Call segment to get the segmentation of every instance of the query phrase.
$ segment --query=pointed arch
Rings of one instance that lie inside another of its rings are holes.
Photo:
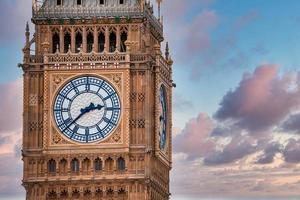
[[[115,31],[112,31],[109,36],[109,52],[113,53],[114,52],[116,51],[116,38],[117,40]]]
[[[79,172],[79,160],[76,158],[74,158],[71,162],[71,168],[72,172],[76,172],[74,173]]]
[[[126,169],[125,160],[123,157],[119,157],[117,161],[118,170],[120,171],[124,171]]]
[[[126,52],[126,47],[125,42],[127,41],[128,37],[127,32],[123,31],[122,33],[121,31],[121,37],[120,35],[121,40],[120,45],[120,51],[122,52]]]
[[[104,51],[105,47],[105,33],[101,32],[100,32],[98,36],[98,52],[102,53]]]
[[[55,32],[54,32],[52,36],[52,53],[57,53],[55,52],[59,51],[60,45],[60,38],[59,33]]]
[[[87,37],[87,47],[86,48],[88,53],[91,53],[93,51],[94,41],[94,36],[92,32],[88,32]]]
[[[94,168],[96,172],[102,171],[103,166],[102,165],[102,160],[100,158],[96,158],[94,164]]]
[[[48,172],[51,173],[56,173],[56,161],[53,159],[52,159],[48,161]]]
[[[82,33],[78,31],[77,33],[76,31],[75,42],[75,53],[79,53],[82,47],[83,38],[82,37]]]

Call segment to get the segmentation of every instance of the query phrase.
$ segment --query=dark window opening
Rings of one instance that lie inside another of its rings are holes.
[[[75,52],[78,53],[79,53],[82,47],[82,34],[78,32],[76,35],[75,40],[76,40],[75,45],[76,43],[75,48]]]
[[[78,159],[73,159],[71,162],[71,168],[72,172],[79,172],[79,163]]]
[[[121,34],[121,38],[120,51],[122,52],[126,52],[126,47],[125,43],[127,40],[127,34],[128,33],[124,32]]]
[[[116,34],[113,32],[112,32],[109,37],[110,43],[109,52],[115,52],[116,48]]]
[[[108,197],[113,197],[114,193],[114,191],[110,188],[110,189],[106,191],[108,192],[106,192]]]
[[[58,6],[62,5],[62,0],[57,0],[57,4]]]
[[[104,5],[104,0],[100,0],[100,5]]]
[[[102,169],[102,163],[101,159],[97,158],[95,161],[95,170],[97,171],[101,171]]]
[[[87,52],[89,53],[93,51],[94,41],[94,37],[92,33],[90,31],[87,36]]]
[[[56,171],[56,161],[52,159],[48,162],[48,171],[51,173],[55,173]]]
[[[124,0],[120,0],[120,4],[124,4]]]
[[[68,192],[65,190],[64,190],[60,193],[60,197],[63,199],[66,199],[68,196]]]
[[[66,53],[70,50],[71,46],[71,35],[68,33],[67,32],[64,36],[64,53]]]
[[[95,193],[95,196],[98,197],[103,197],[103,191],[101,189],[97,189]]]
[[[121,157],[120,157],[117,162],[118,164],[118,170],[120,171],[124,171],[125,169],[125,160]]]
[[[105,47],[105,34],[101,32],[98,37],[98,52],[100,52],[100,53],[104,51]]]
[[[54,34],[52,38],[52,45],[53,53],[57,53],[55,52],[59,51],[60,42],[60,38],[58,33],[54,33]]]
[[[77,0],[77,5],[82,5],[82,0]]]

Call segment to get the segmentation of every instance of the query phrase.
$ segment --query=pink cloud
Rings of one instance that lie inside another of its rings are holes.
[[[278,72],[278,65],[266,65],[258,66],[253,74],[246,73],[238,86],[235,90],[227,92],[220,104],[221,106],[215,114],[215,118],[220,121],[231,121],[241,128],[249,130],[252,134],[258,131],[268,130],[277,125],[294,109],[298,108],[300,104],[300,87],[298,87],[292,91],[290,89],[294,84],[298,84],[295,78],[295,74],[285,74],[281,77]]]
[[[213,122],[207,114],[201,113],[200,113],[197,118],[194,118],[189,121],[186,125],[182,132],[175,137],[174,140],[173,144],[175,149],[175,152],[179,152],[187,154],[191,159],[198,157],[200,157],[209,153],[210,152],[212,152],[215,146],[214,142],[209,138],[210,133],[214,126]]]
[[[0,177],[0,194],[10,196],[24,193],[21,185],[22,167],[21,155],[21,151],[22,123],[21,125],[22,117],[22,100],[23,96],[22,91],[22,79],[6,84],[0,84],[0,90],[2,91],[0,94],[0,109],[2,114],[0,116],[0,170],[1,168]]]

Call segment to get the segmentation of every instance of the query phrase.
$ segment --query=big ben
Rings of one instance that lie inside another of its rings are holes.
[[[172,60],[169,54],[168,43],[162,54],[161,45],[164,41],[162,19],[155,16],[150,2],[143,0],[33,0],[33,14],[32,21],[35,27],[34,34],[30,34],[29,26],[26,27],[26,44],[24,48],[23,77],[24,81],[23,146],[22,152],[24,165],[23,176],[23,185],[26,191],[26,200],[33,200],[166,200],[170,198],[169,175],[172,165],[172,85]]]

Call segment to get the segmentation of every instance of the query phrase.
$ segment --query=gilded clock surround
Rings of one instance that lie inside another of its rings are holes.
[[[126,133],[126,129],[129,123],[123,116],[125,116],[125,110],[128,110],[128,96],[125,95],[129,93],[129,87],[125,84],[124,80],[129,79],[123,71],[118,72],[114,71],[112,72],[100,70],[89,73],[84,70],[82,70],[75,73],[71,73],[67,71],[58,73],[54,71],[49,72],[49,80],[45,78],[45,85],[49,84],[50,86],[48,94],[49,98],[49,102],[45,102],[45,105],[52,105],[48,108],[49,110],[53,109],[55,97],[56,97],[58,92],[62,87],[66,83],[71,80],[77,77],[85,75],[93,76],[102,78],[113,85],[119,95],[122,107],[121,116],[119,121],[117,125],[109,136],[100,141],[94,142],[87,144],[81,144],[77,142],[73,141],[61,134],[54,121],[53,112],[48,112],[48,118],[51,119],[49,124],[45,124],[45,131],[50,130],[49,134],[50,136],[49,147],[54,147],[64,145],[87,145],[92,148],[95,148],[91,145],[97,145],[97,148],[105,148],[109,145],[117,145],[128,146],[128,141],[123,140],[130,137],[121,133]]]
[[[24,73],[24,98],[23,147],[22,151],[24,164],[23,185],[26,191],[26,200],[99,200],[166,200],[170,198],[169,176],[172,165],[172,88],[174,84],[172,80],[172,62],[167,43],[164,56],[161,49],[161,44],[164,40],[162,20],[154,16],[153,8],[147,0],[126,0],[123,5],[117,0],[104,0],[104,6],[94,5],[95,0],[81,0],[83,4],[79,6],[72,0],[61,0],[62,5],[54,5],[59,0],[33,0],[33,16],[32,21],[35,26],[35,33],[31,39],[29,26],[26,27],[26,43],[24,49],[24,60],[21,66]],[[74,142],[63,135],[56,126],[53,115],[53,106],[58,91],[70,80],[83,75],[98,76],[109,82],[116,90],[120,98],[122,112],[118,124],[108,137],[98,142],[86,144]],[[167,139],[165,149],[160,149],[159,142],[160,88],[162,84],[166,88],[167,110]],[[34,44],[35,53],[31,55]]]

